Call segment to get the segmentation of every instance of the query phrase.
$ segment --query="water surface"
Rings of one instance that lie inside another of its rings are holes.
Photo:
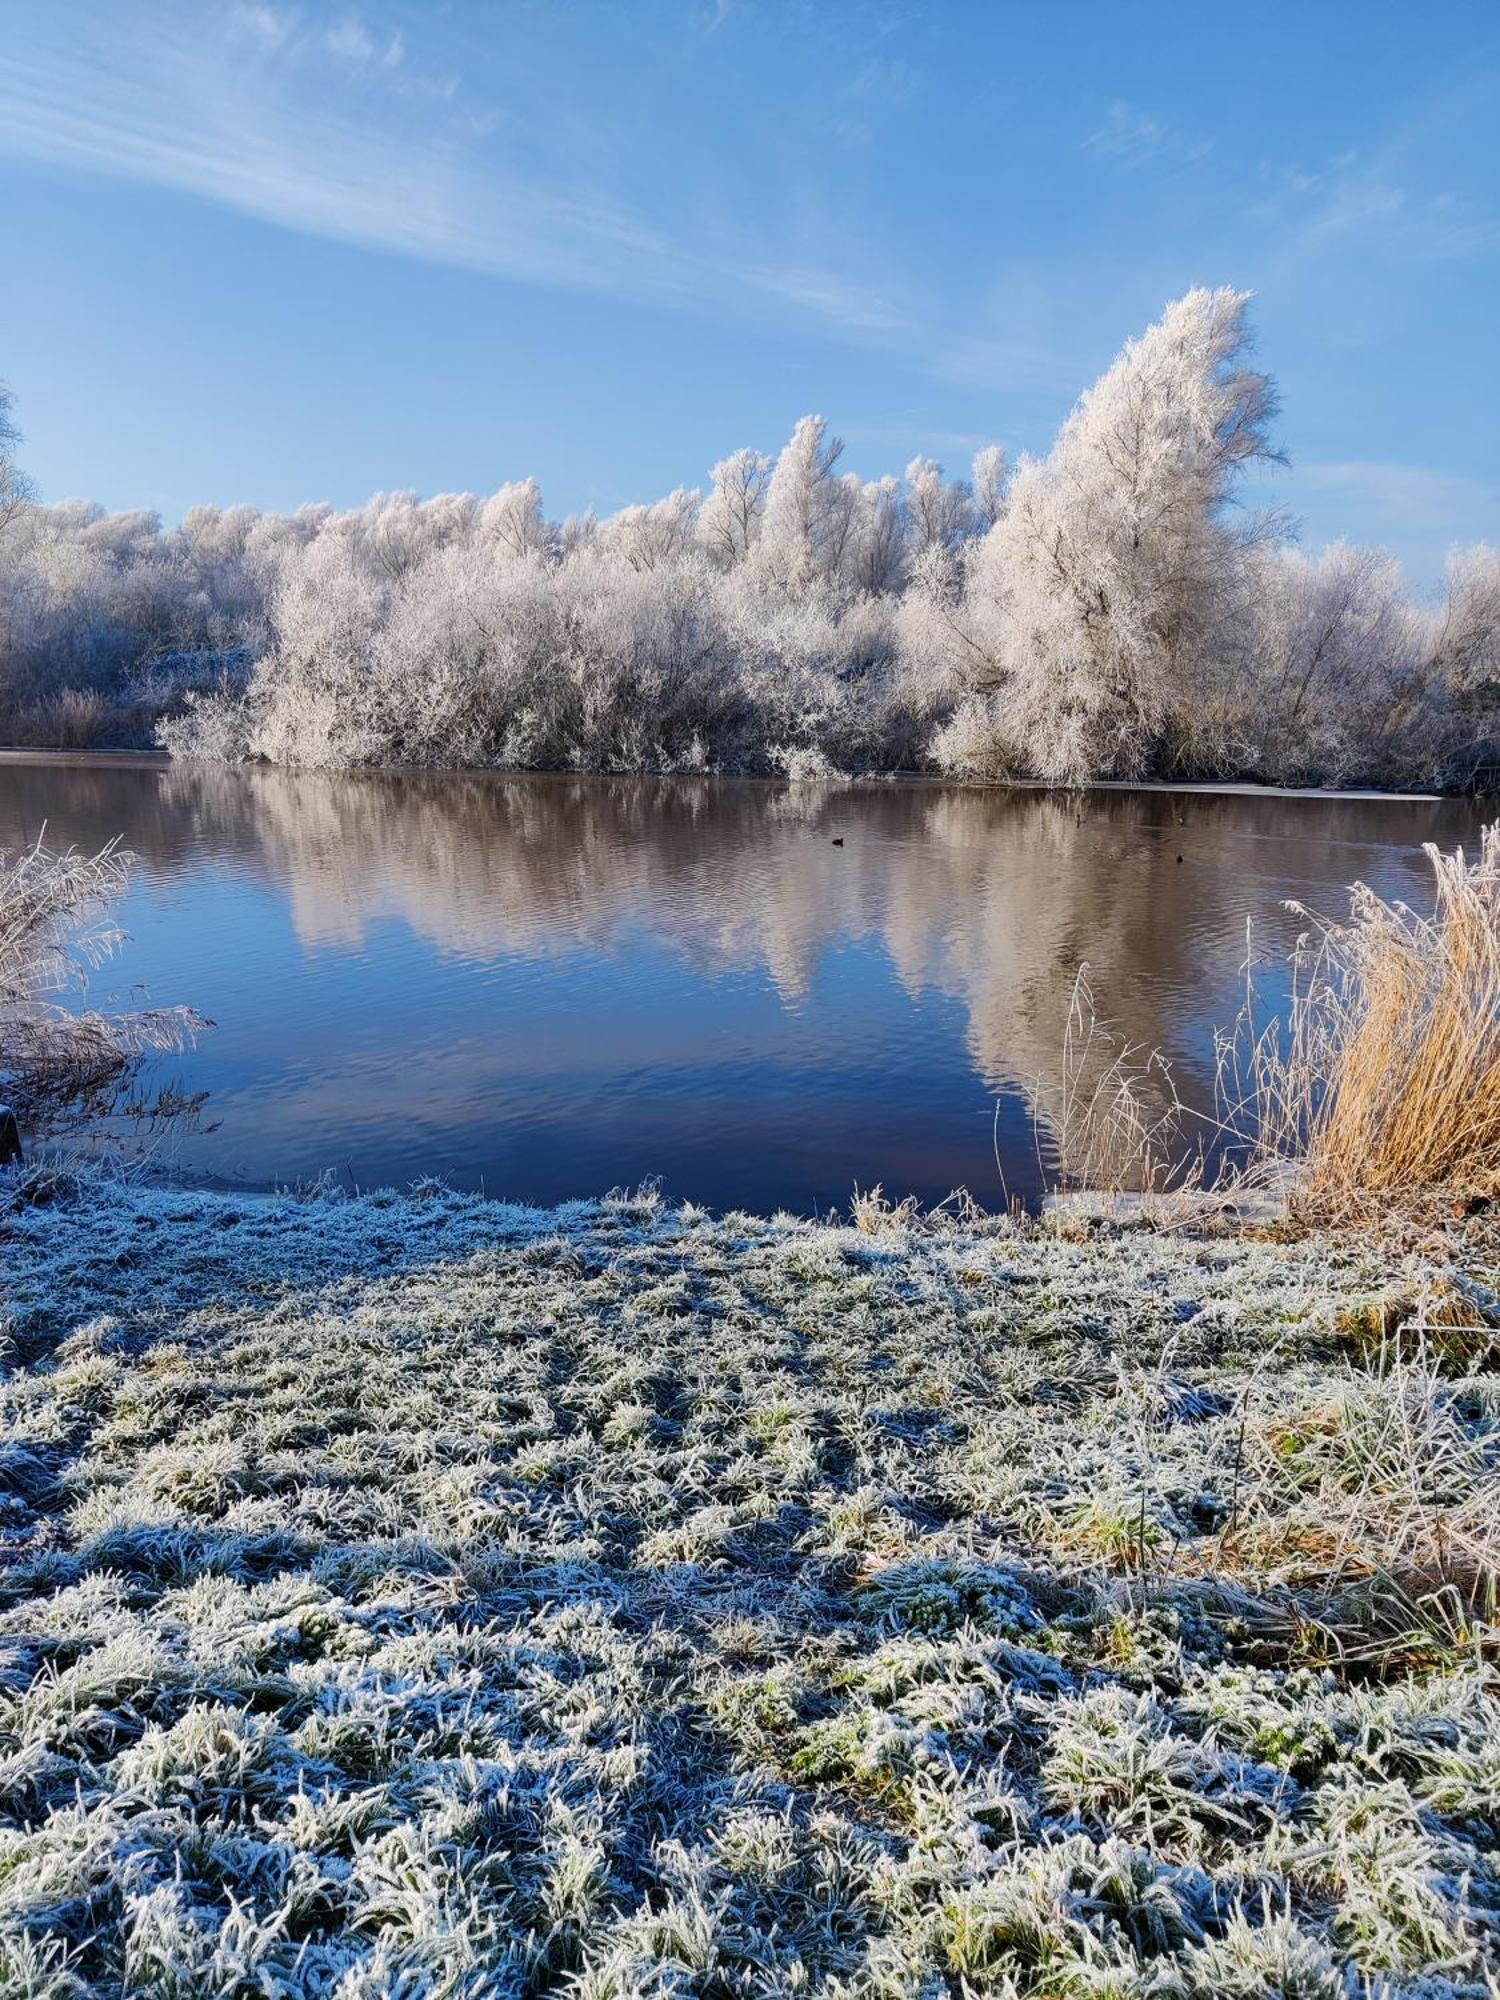
[[[199,1129],[127,1136],[166,1170],[262,1187],[334,1172],[362,1186],[435,1175],[491,1193],[550,1202],[660,1175],[667,1191],[721,1208],[817,1210],[846,1205],[855,1182],[933,1201],[961,1184],[989,1204],[1008,1191],[1034,1200],[1050,1145],[1046,1117],[1074,973],[1087,959],[1100,1006],[1133,1042],[1170,1052],[1184,1098],[1212,1103],[1213,1031],[1240,1007],[1248,919],[1258,949],[1274,959],[1296,936],[1288,898],[1340,915],[1354,878],[1421,905],[1429,895],[1423,840],[1476,843],[1482,814],[1470,803],[1103,791],[1082,798],[898,784],[799,792],[755,782],[441,774],[336,776],[51,758],[0,762],[0,850],[34,838],[93,848],[118,835],[138,859],[121,917],[131,942],[96,979],[91,997],[194,1006],[217,1024],[192,1050],[159,1063],[154,1080],[208,1093]]]

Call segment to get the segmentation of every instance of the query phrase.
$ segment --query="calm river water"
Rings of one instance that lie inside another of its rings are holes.
[[[1088,960],[1099,1009],[1133,1042],[1170,1053],[1184,1098],[1212,1102],[1213,1026],[1231,1022],[1241,1001],[1247,925],[1274,970],[1299,928],[1286,898],[1342,915],[1353,879],[1425,905],[1424,840],[1475,843],[1482,815],[1473,804],[1111,791],[1082,799],[901,784],[797,792],[751,781],[624,780],[441,774],[331,776],[52,758],[0,761],[0,850],[35,838],[93,849],[117,835],[137,858],[121,918],[130,942],[95,978],[90,998],[191,1005],[216,1023],[192,1049],[158,1064],[152,1081],[208,1093],[197,1127],[118,1135],[168,1171],[258,1186],[336,1173],[362,1186],[436,1175],[495,1194],[550,1202],[660,1175],[667,1192],[713,1205],[808,1211],[846,1206],[854,1183],[934,1199],[963,1184],[988,1204],[1001,1194],[996,1149],[1011,1193],[1037,1196],[1069,994],[1079,961]]]

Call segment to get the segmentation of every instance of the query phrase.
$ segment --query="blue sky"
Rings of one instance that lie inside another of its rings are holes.
[[[982,441],[1043,450],[1078,392],[1169,297],[1198,282],[1253,288],[1260,356],[1280,380],[1291,470],[1270,485],[1315,544],[1341,533],[1393,547],[1425,583],[1453,541],[1500,537],[1500,5],[1264,0],[1252,10],[1164,4],[904,4],[895,0],[362,0],[357,9],[267,0],[0,0],[0,373],[17,395],[26,462],[47,499],[83,494],[176,517],[194,501],[353,504],[379,488],[480,489],[535,472],[553,514],[657,496],[741,442],[775,447],[804,410],[826,413],[859,471],[898,469],[919,450],[960,468]]]

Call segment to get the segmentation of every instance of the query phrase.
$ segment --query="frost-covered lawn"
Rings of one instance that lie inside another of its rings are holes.
[[[0,1308],[6,1351],[0,1637],[0,1993],[17,1994],[1319,1995],[1496,1993],[1500,1747],[1492,1690],[1459,1604],[1493,1553],[1500,1386],[1475,1335],[1414,1361],[1379,1353],[1379,1328],[1414,1310],[1460,1320],[1485,1296],[1435,1276],[1437,1251],[1125,1234],[1087,1243],[983,1229],[881,1234],[614,1200],[540,1214],[451,1195],[247,1200],[91,1183],[0,1213]],[[1452,1578],[1452,1614],[1392,1615],[1390,1571],[1413,1597]]]

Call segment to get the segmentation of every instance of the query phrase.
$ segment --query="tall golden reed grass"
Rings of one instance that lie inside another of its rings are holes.
[[[1264,1019],[1251,982],[1239,1020],[1218,1039],[1217,1110],[1205,1116],[1181,1103],[1166,1059],[1126,1044],[1097,1018],[1086,965],[1072,991],[1057,1083],[1036,1088],[1036,1109],[1053,1143],[1059,1174],[1075,1188],[1179,1198],[1184,1204],[1270,1187],[1310,1214],[1332,1218],[1445,1198],[1474,1204],[1500,1199],[1500,829],[1485,828],[1476,858],[1426,845],[1436,890],[1430,917],[1354,884],[1348,920],[1338,922],[1291,904],[1309,926],[1292,954],[1290,1007]]]
[[[1311,923],[1295,954],[1289,1019],[1254,1035],[1248,1012],[1239,1035],[1224,1044],[1221,1078],[1250,1088],[1225,1091],[1236,1128],[1253,1127],[1252,1165],[1294,1164],[1297,1197],[1318,1208],[1360,1207],[1373,1199],[1398,1204],[1435,1193],[1482,1200],[1500,1196],[1500,828],[1499,824],[1484,829],[1477,857],[1424,846],[1434,877],[1434,906],[1428,918],[1355,884],[1348,921],[1336,924],[1294,905]]]

